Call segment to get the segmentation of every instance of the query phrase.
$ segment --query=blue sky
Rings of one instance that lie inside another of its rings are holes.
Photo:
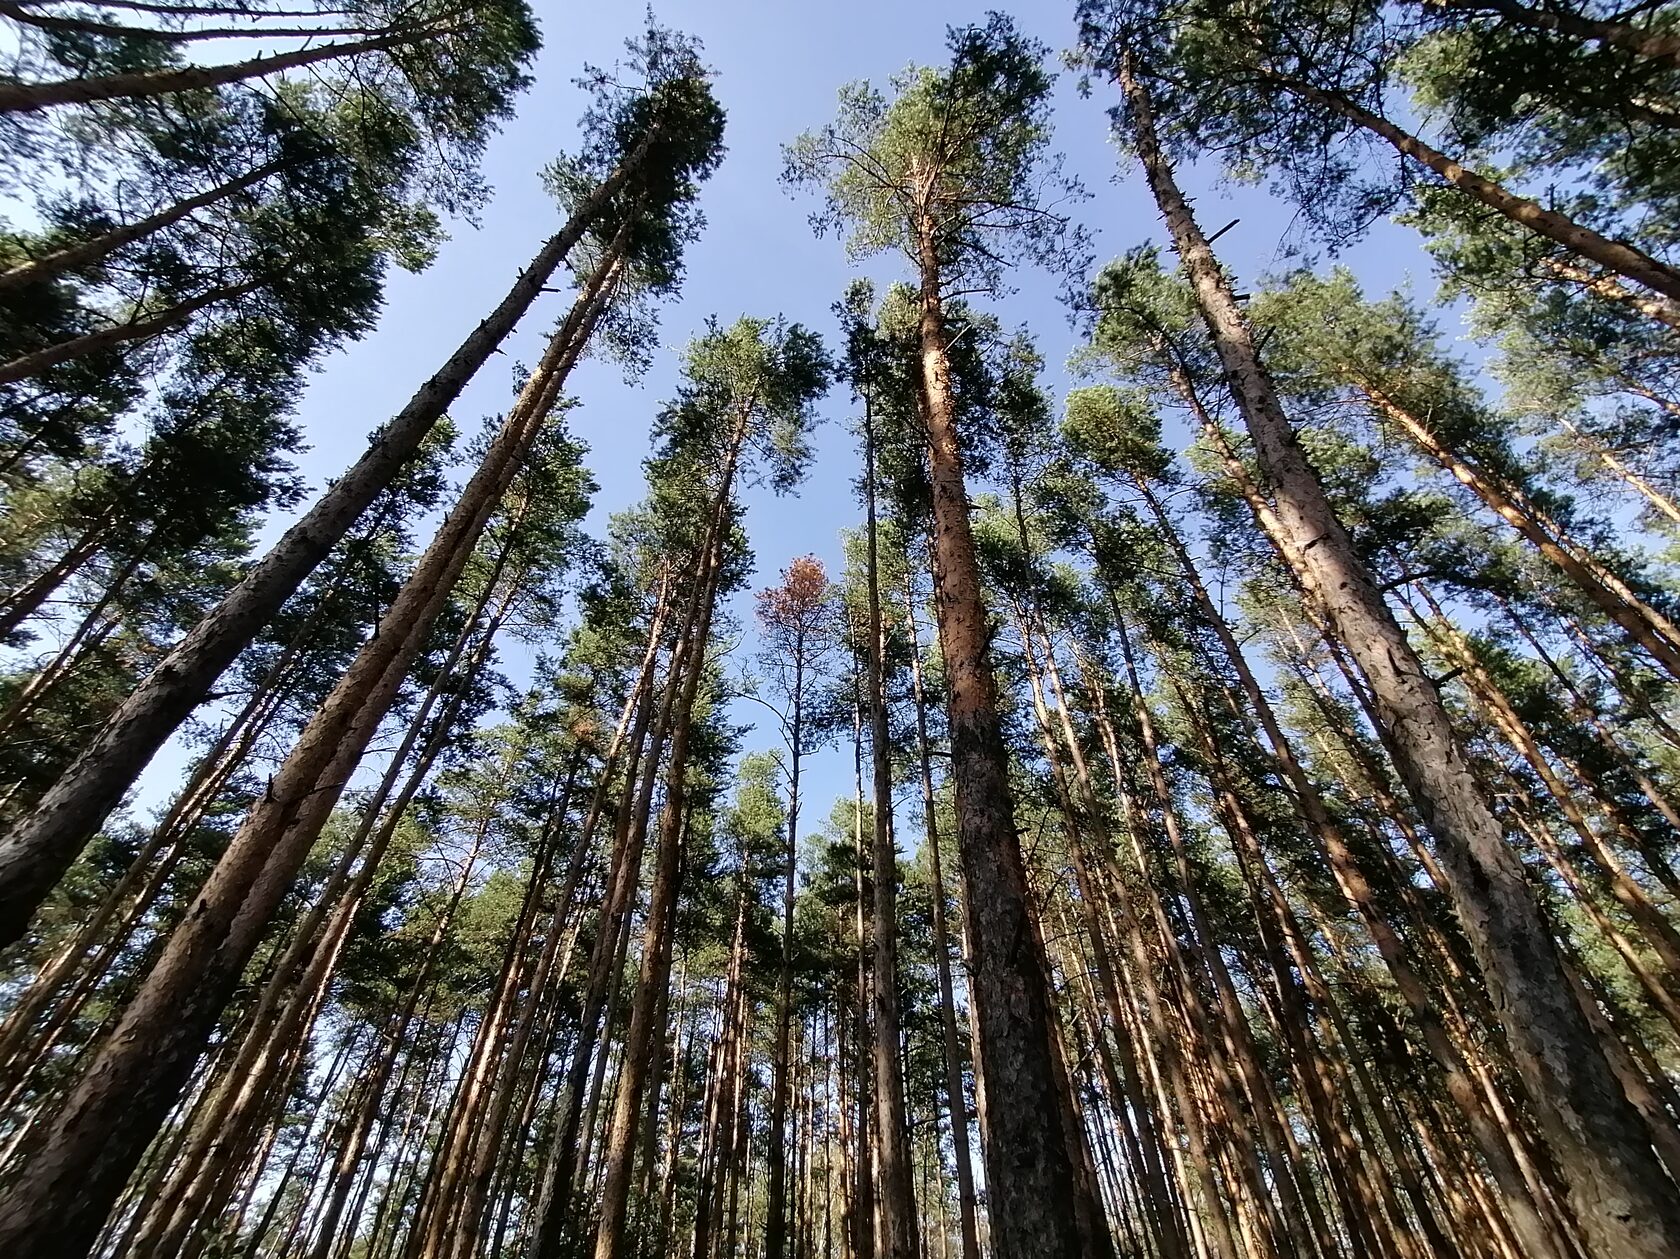
[[[662,313],[662,344],[649,374],[629,386],[608,363],[587,362],[574,374],[572,428],[591,448],[590,465],[601,487],[591,527],[640,498],[650,417],[673,389],[681,347],[711,317],[782,316],[832,334],[831,306],[854,273],[839,240],[815,238],[806,219],[814,204],[779,185],[782,145],[832,116],[838,87],[855,79],[884,80],[909,63],[941,63],[947,26],[982,19],[985,5],[859,1],[836,5],[775,3],[770,0],[668,0],[657,7],[658,21],[700,37],[727,115],[727,158],[702,195],[707,229],[688,254],[684,290]],[[495,193],[476,227],[456,223],[435,264],[419,276],[395,273],[377,332],[333,355],[313,379],[298,413],[311,448],[300,467],[316,487],[353,461],[369,432],[397,410],[493,304],[557,221],[537,177],[542,164],[573,145],[584,96],[572,83],[583,64],[610,65],[642,23],[642,8],[631,4],[564,5],[534,0],[546,37],[532,86],[486,155],[485,174]],[[850,400],[839,390],[825,402],[811,472],[798,497],[778,500],[764,490],[749,493],[747,525],[758,561],[754,588],[770,583],[792,557],[813,552],[838,572],[841,531],[858,517],[849,491],[858,458],[844,427]],[[1132,166],[1121,167],[1107,137],[1107,90],[1082,100],[1065,72],[1056,85],[1056,145],[1092,196],[1074,210],[1094,234],[1099,262],[1147,238],[1165,243],[1153,205]],[[1183,171],[1209,229],[1242,218],[1218,243],[1222,256],[1247,281],[1284,264],[1293,210],[1258,189],[1220,187],[1207,171]],[[1007,325],[1030,327],[1047,362],[1046,382],[1059,397],[1067,383],[1062,364],[1077,338],[1048,278],[1023,271],[995,309]],[[515,361],[531,362],[567,298],[553,295],[480,375],[453,411],[464,430],[507,405]],[[1347,257],[1374,292],[1412,279],[1427,293],[1430,265],[1412,233],[1384,224]],[[1072,41],[1072,3],[1002,6],[1027,31],[1059,51]],[[850,793],[850,754],[821,755],[812,767],[806,818],[823,818],[833,795]],[[149,777],[142,801],[170,790],[183,762],[178,752],[165,752]],[[868,263],[867,272],[884,281],[903,274],[897,257]],[[749,632],[736,661],[751,657],[750,613],[744,602],[735,610]],[[748,750],[773,744],[772,730],[748,735]],[[742,705],[736,719],[754,720],[753,708]]]

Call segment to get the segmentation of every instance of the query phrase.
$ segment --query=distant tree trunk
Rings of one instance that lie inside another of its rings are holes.
[[[1383,415],[1400,428],[1420,450],[1461,483],[1563,572],[1600,610],[1672,675],[1680,680],[1680,629],[1600,562],[1589,549],[1574,540],[1515,486],[1505,485],[1452,450],[1431,429],[1429,425],[1374,384],[1354,376],[1353,385]]]
[[[789,729],[789,780],[786,847],[782,892],[782,946],[776,990],[775,1037],[772,1061],[771,1109],[769,1119],[765,1249],[766,1259],[782,1259],[787,1242],[787,1159],[786,1136],[789,1088],[792,996],[793,939],[796,896],[797,850],[803,729],[804,647],[802,633],[793,647],[793,675]]]
[[[23,1259],[90,1240],[186,1081],[218,1016],[361,755],[393,700],[434,619],[443,607],[486,524],[549,413],[535,405],[574,362],[599,314],[617,267],[611,254],[587,285],[470,481],[373,636],[311,719],[291,753],[233,839],[120,1022],[59,1112],[58,1123],[36,1151],[0,1214],[0,1247]]]
[[[717,590],[732,514],[733,479],[750,419],[744,406],[729,444],[696,581],[701,595],[694,629],[681,677],[681,691],[673,718],[671,749],[665,773],[665,799],[660,815],[655,867],[644,934],[642,960],[623,1050],[622,1066],[608,1139],[594,1252],[596,1259],[624,1259],[626,1218],[636,1143],[635,1138],[647,1072],[653,1010],[659,987],[668,984],[675,902],[680,874],[680,842],[685,810],[688,753],[693,709],[704,668]]]
[[[1464,1064],[1397,933],[1379,911],[1370,886],[1314,784],[1306,774],[1231,629],[1215,605],[1190,554],[1149,482],[1139,479],[1135,483],[1177,558],[1204,621],[1214,632],[1265,735],[1274,759],[1293,789],[1292,802],[1303,820],[1305,833],[1322,843],[1339,888],[1363,921],[1443,1074],[1448,1094],[1460,1108],[1501,1194],[1502,1202],[1526,1254],[1536,1259],[1561,1259],[1555,1243],[1534,1205],[1505,1139],[1488,1116]]]
[[[939,833],[928,731],[914,593],[907,573],[905,583],[905,610],[910,639],[912,681],[925,832],[929,853],[934,955],[939,992],[946,1093],[956,1166],[963,1259],[980,1258],[968,1110],[956,1020]],[[1169,1253],[1166,1259],[1179,1259],[1178,1255]]]
[[[375,1059],[358,1103],[347,1119],[322,1202],[313,1221],[314,1243],[307,1251],[310,1259],[329,1259],[339,1242],[339,1227],[368,1139],[386,1101],[386,1089],[421,1000],[432,983],[439,954],[470,881],[479,852],[480,831],[474,831],[475,844],[466,857],[421,956],[421,966],[398,1011],[388,1020],[384,1033],[385,1048]]]
[[[901,1061],[901,1028],[897,958],[897,851],[893,832],[892,769],[884,668],[885,638],[879,584],[874,423],[869,398],[865,398],[866,589],[869,645],[865,656],[870,707],[873,784],[872,931],[873,1060],[877,1131],[880,1259],[919,1259],[919,1243]]]
[[[649,654],[643,661],[649,687],[641,700],[628,746],[623,792],[615,816],[608,880],[589,963],[583,1010],[557,1107],[558,1115],[534,1214],[536,1223],[531,1246],[532,1259],[557,1259],[572,1225],[573,1187],[582,1144],[579,1139],[586,1083],[609,993],[615,983],[619,935],[625,931],[634,900],[658,770],[680,688],[681,668],[698,621],[700,585],[692,580],[656,713],[652,671],[657,663],[668,575],[662,575],[661,607],[649,629]]]
[[[1675,524],[1680,524],[1680,504],[1654,486],[1649,479],[1630,466],[1605,443],[1589,433],[1585,433],[1565,416],[1559,414],[1556,419],[1575,441],[1587,447],[1595,457],[1616,476],[1644,497],[1649,505]]]
[[[870,1021],[870,982],[869,915],[866,910],[867,863],[863,836],[862,697],[857,686],[859,654],[854,640],[852,715],[853,778],[853,844],[854,878],[852,984],[852,1040],[854,1075],[852,1164],[847,1178],[851,1199],[851,1244],[857,1259],[876,1259],[877,1212],[875,1202],[872,1065]]]
[[[1286,534],[1278,541],[1369,680],[1389,745],[1415,803],[1437,841],[1453,901],[1505,1020],[1517,1065],[1530,1091],[1543,1132],[1569,1187],[1569,1200],[1597,1259],[1668,1256],[1680,1250],[1680,1201],[1567,984],[1554,941],[1511,850],[1455,741],[1443,703],[1349,539],[1288,424],[1228,282],[1184,201],[1155,138],[1149,99],[1125,62],[1119,75],[1135,120],[1139,153],[1260,456]]]

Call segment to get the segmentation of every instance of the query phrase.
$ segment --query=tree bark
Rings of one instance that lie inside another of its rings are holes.
[[[920,393],[928,440],[933,497],[936,610],[949,687],[948,709],[953,779],[971,948],[971,997],[978,1019],[977,1068],[984,1085],[981,1124],[993,1247],[1000,1259],[1076,1259],[1082,1251],[1074,1216],[1073,1174],[1061,1121],[1050,1049],[1052,1011],[1045,962],[1037,950],[1023,859],[1016,830],[1005,749],[989,656],[986,614],[970,521],[950,372],[935,224],[928,218],[918,224]]]
[[[610,254],[581,294],[467,486],[377,629],[316,713],[228,847],[125,1014],[60,1110],[55,1124],[0,1211],[0,1248],[25,1259],[91,1240],[150,1138],[178,1096],[226,1001],[362,753],[381,721],[496,506],[548,415],[533,404],[574,363],[597,319],[617,265]]]
[[[1397,767],[1439,848],[1453,902],[1510,1034],[1514,1057],[1595,1259],[1668,1256],[1680,1251],[1680,1201],[1567,984],[1558,951],[1516,859],[1457,745],[1442,701],[1349,539],[1285,417],[1230,286],[1182,197],[1156,140],[1148,95],[1131,74],[1129,59],[1118,73],[1134,117],[1138,151],[1257,449],[1284,528],[1285,558],[1302,577],[1369,682]]]
[[[866,659],[871,727],[873,793],[872,893],[872,975],[873,1041],[878,1169],[878,1254],[881,1259],[918,1259],[920,1251],[905,1106],[905,1088],[901,1060],[901,1026],[897,956],[897,850],[893,832],[891,755],[885,691],[884,632],[879,583],[874,422],[869,400],[865,397],[866,590],[869,642]]]

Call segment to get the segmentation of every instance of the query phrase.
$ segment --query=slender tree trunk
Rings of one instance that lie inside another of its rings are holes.
[[[904,590],[906,619],[910,641],[912,682],[924,824],[930,864],[930,893],[932,901],[933,947],[939,993],[946,1094],[956,1167],[963,1259],[980,1259],[971,1147],[969,1140],[969,1112],[964,1085],[962,1059],[956,1022],[938,821],[932,771],[914,594],[907,571]]]
[[[885,642],[879,583],[874,422],[867,396],[865,402],[866,591],[870,642],[866,655],[873,771],[872,926],[873,1059],[879,1168],[879,1259],[919,1259],[919,1243],[901,1061],[901,1027],[897,957],[897,850],[893,832],[892,773],[884,669]]]
[[[787,1154],[786,1135],[789,1087],[793,952],[801,762],[802,758],[805,645],[802,630],[793,645],[793,678],[788,736],[789,754],[789,784],[786,845],[782,892],[782,946],[776,993],[776,1024],[772,1063],[772,1092],[768,1134],[769,1146],[765,1249],[766,1259],[782,1259],[787,1243]]]
[[[1648,504],[1674,524],[1680,525],[1680,504],[1654,486],[1650,480],[1625,462],[1610,447],[1594,436],[1584,432],[1561,413],[1555,418],[1574,440],[1585,446],[1606,468],[1645,498]]]
[[[1459,1107],[1499,1189],[1505,1209],[1527,1253],[1535,1259],[1561,1259],[1504,1140],[1488,1116],[1466,1072],[1462,1057],[1449,1036],[1401,940],[1377,907],[1372,890],[1315,784],[1306,774],[1228,623],[1217,609],[1190,554],[1149,482],[1139,479],[1134,482],[1177,559],[1206,624],[1213,630],[1265,735],[1273,757],[1293,791],[1292,801],[1302,819],[1304,832],[1323,844],[1338,887],[1360,916],[1443,1073],[1448,1094]]]
[[[665,799],[660,818],[656,861],[644,935],[642,960],[623,1051],[623,1060],[606,1152],[599,1221],[594,1246],[595,1259],[624,1259],[625,1229],[637,1126],[647,1071],[653,1009],[658,988],[668,982],[672,928],[680,867],[680,845],[687,781],[687,764],[692,712],[704,667],[719,573],[722,567],[731,511],[733,475],[746,430],[747,416],[743,409],[721,479],[700,582],[703,590],[697,621],[684,667],[665,780]]]
[[[35,615],[58,588],[93,558],[108,539],[115,525],[115,504],[111,504],[85,529],[77,540],[46,569],[22,586],[6,595],[0,603],[0,638],[8,638]]]
[[[1338,93],[1323,90],[1303,81],[1262,69],[1262,77],[1280,89],[1310,100],[1388,142],[1398,153],[1418,163],[1470,197],[1514,223],[1586,259],[1639,284],[1666,298],[1662,319],[1666,324],[1680,317],[1680,273],[1627,242],[1607,238],[1563,214],[1513,192],[1479,172],[1470,169],[1399,126]]]
[[[0,384],[11,384],[37,376],[60,364],[130,342],[149,340],[183,324],[199,311],[217,305],[230,305],[271,285],[270,280],[247,280],[239,283],[218,285],[156,312],[132,318],[62,342],[27,353],[0,364]]]
[[[233,197],[297,163],[293,157],[278,157],[192,197],[186,198],[145,217],[78,243],[55,250],[0,272],[0,292],[43,281],[66,272],[97,264],[118,250],[184,220],[197,211]]]
[[[101,101],[143,99],[248,80],[337,59],[387,50],[450,34],[449,29],[432,25],[392,30],[366,39],[327,43],[276,54],[264,55],[235,63],[132,72],[30,83],[14,80],[0,85],[0,113],[28,113],[63,105],[96,103]]]
[[[1480,501],[1497,514],[1563,572],[1601,611],[1675,678],[1680,678],[1680,628],[1638,595],[1528,499],[1517,487],[1502,484],[1446,446],[1424,421],[1373,384],[1355,376],[1353,384],[1379,412],[1399,427],[1423,453],[1473,492]]]

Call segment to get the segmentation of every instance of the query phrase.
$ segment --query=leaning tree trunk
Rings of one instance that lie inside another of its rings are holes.
[[[1385,737],[1414,802],[1436,840],[1450,895],[1510,1034],[1513,1057],[1533,1099],[1540,1126],[1568,1188],[1568,1199],[1596,1259],[1671,1256],[1680,1251],[1680,1200],[1568,985],[1559,952],[1516,858],[1458,747],[1443,702],[1346,533],[1284,415],[1233,291],[1181,194],[1156,138],[1149,99],[1125,60],[1118,73],[1136,124],[1134,141],[1273,491],[1285,555],[1358,663],[1371,688]]]
[[[1518,487],[1506,483],[1465,459],[1441,439],[1426,421],[1374,383],[1351,371],[1346,373],[1355,388],[1381,414],[1398,426],[1423,453],[1469,490],[1569,578],[1610,619],[1676,679],[1680,679],[1680,630],[1539,507]]]
[[[1663,296],[1662,322],[1669,323],[1680,316],[1680,272],[1631,244],[1605,237],[1561,213],[1515,193],[1494,180],[1467,167],[1388,119],[1335,92],[1325,91],[1303,81],[1264,70],[1261,77],[1278,88],[1318,104],[1389,143],[1398,153],[1418,163],[1478,202],[1525,229]]]
[[[563,228],[546,242],[503,299],[391,421],[376,433],[365,453],[141,682],[24,819],[0,840],[0,948],[21,938],[36,907],[73,862],[152,757],[208,693],[219,675],[261,630],[410,459],[459,393],[511,332],[573,248],[609,206],[645,156],[654,128],[640,145],[587,197]]]
[[[582,292],[472,478],[371,638],[311,719],[292,751],[234,837],[123,1017],[58,1112],[56,1123],[33,1154],[0,1213],[0,1249],[18,1259],[62,1253],[63,1248],[91,1242],[152,1137],[175,1103],[224,1006],[362,753],[392,702],[494,510],[549,414],[554,396],[597,320],[619,264],[610,252]]]
[[[37,376],[60,364],[133,342],[149,340],[183,324],[199,311],[218,305],[230,305],[268,286],[265,280],[247,280],[243,282],[216,286],[158,311],[117,323],[77,337],[32,351],[0,364],[0,384],[11,384]]]
[[[195,212],[237,195],[297,163],[297,158],[282,155],[203,192],[174,203],[147,216],[83,241],[57,249],[0,272],[0,292],[44,281],[65,272],[91,266],[102,261],[118,250],[187,218]]]
[[[1274,760],[1292,789],[1292,802],[1307,834],[1322,844],[1339,889],[1362,919],[1441,1071],[1449,1097],[1459,1106],[1498,1190],[1508,1219],[1531,1259],[1559,1259],[1556,1243],[1539,1213],[1505,1139],[1491,1119],[1405,945],[1378,908],[1371,888],[1318,790],[1299,761],[1231,628],[1215,605],[1190,554],[1149,482],[1139,478],[1136,485],[1176,556],[1205,623],[1213,630],[1263,732]]]
[[[278,54],[262,55],[242,62],[62,79],[33,83],[13,80],[0,84],[0,114],[36,112],[56,106],[149,98],[232,83],[334,60],[387,50],[451,33],[440,27],[418,27],[387,32],[364,39],[322,44]]]
[[[1644,58],[1664,60],[1680,67],[1680,36],[1650,29],[1626,22],[1589,18],[1561,7],[1538,8],[1524,5],[1515,0],[1430,0],[1447,8],[1467,13],[1492,12],[1512,25],[1553,32],[1623,50]]]

